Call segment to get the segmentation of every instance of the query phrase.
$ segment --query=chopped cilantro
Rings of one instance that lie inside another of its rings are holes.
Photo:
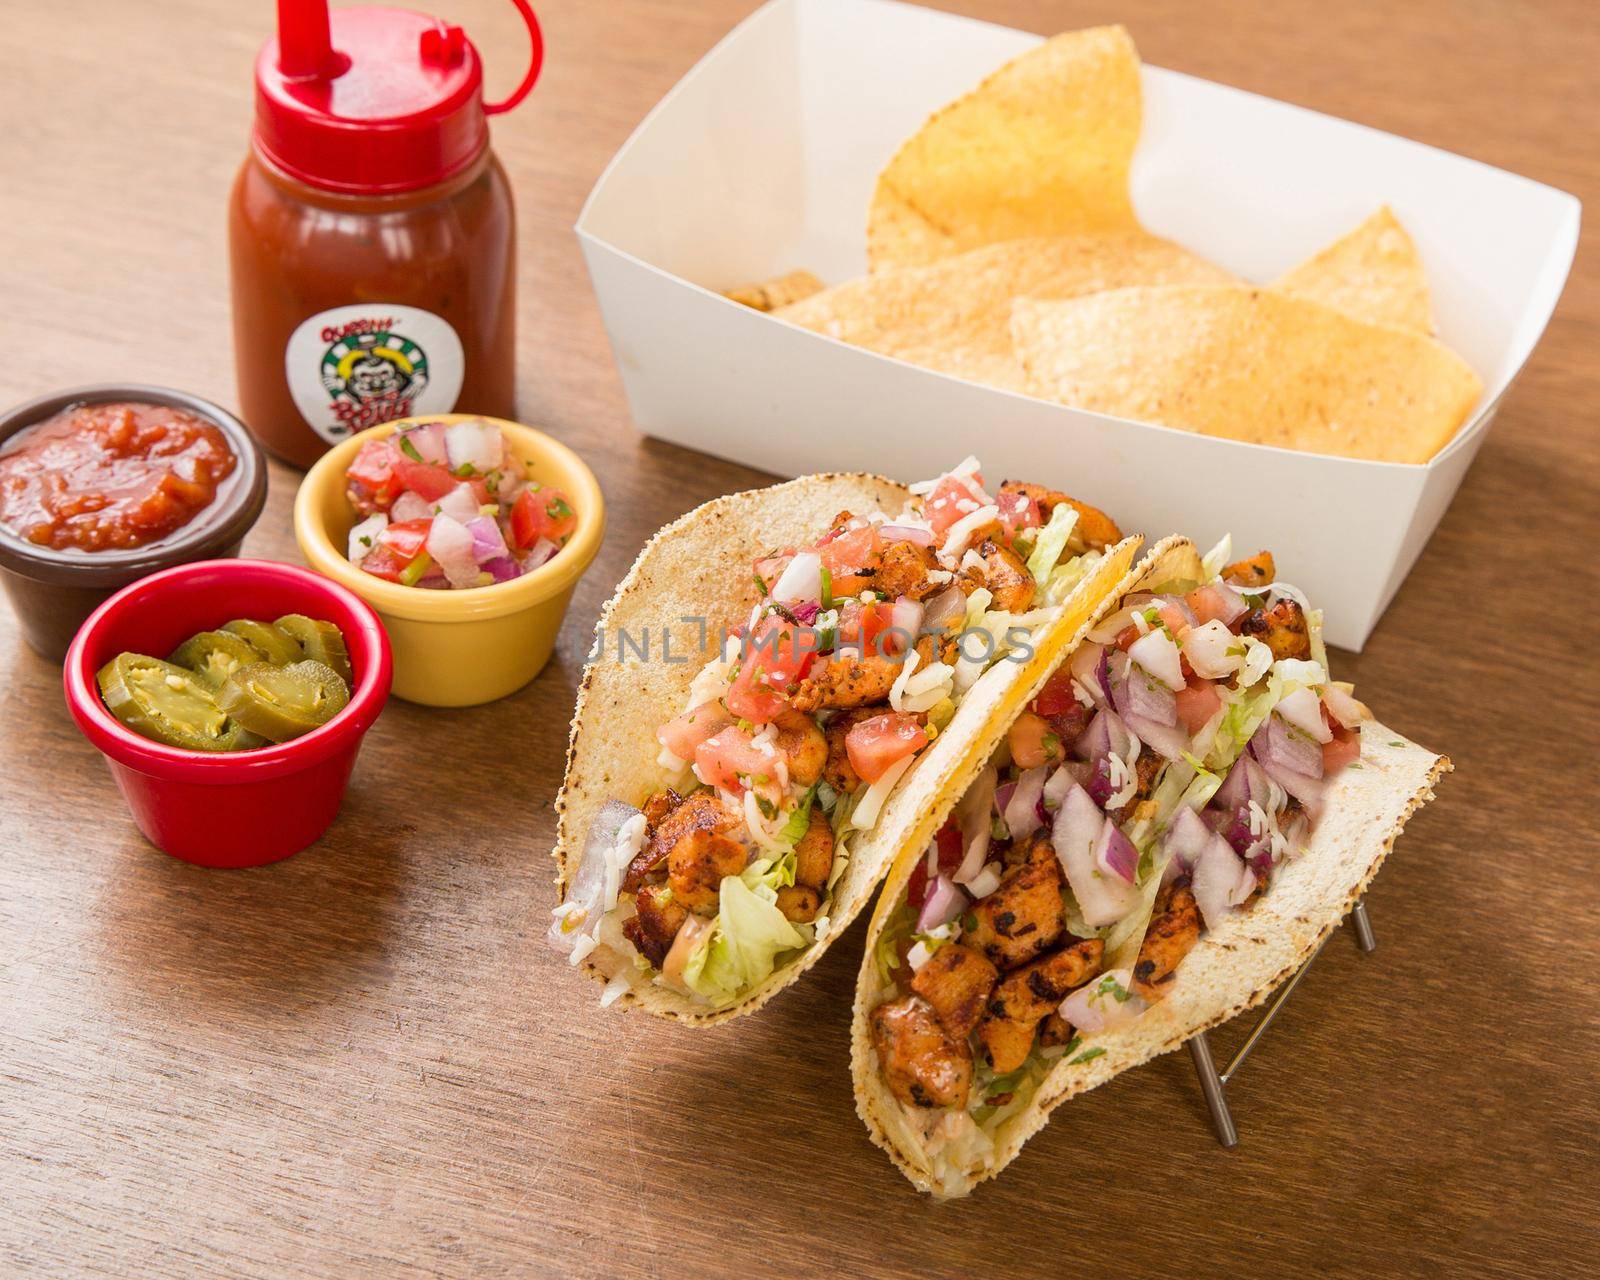
[[[420,453],[408,435],[402,433],[399,437],[399,448],[408,458],[419,463],[423,461]]]
[[[831,571],[824,565],[819,571],[821,584],[820,591],[820,607],[824,609],[831,608],[833,603],[831,577]]]
[[[371,537],[367,535],[362,535],[359,539],[362,545],[369,548],[373,545],[373,541]]]
[[[1097,986],[1095,994],[1100,997],[1110,996],[1114,998],[1120,1003],[1126,1003],[1130,998],[1130,993],[1119,983],[1115,975],[1107,974]]]
[[[1072,1053],[1082,1045],[1082,1036],[1075,1033],[1065,1046],[1063,1051],[1064,1055]]]
[[[1394,740],[1387,743],[1391,747],[1400,748],[1405,745],[1402,741]]]
[[[562,497],[557,497],[548,502],[546,508],[547,514],[554,519],[563,519],[572,517],[573,513],[572,509]]]
[[[465,462],[454,468],[452,474],[460,478],[469,478],[477,474],[477,469],[473,463]]]
[[[1077,1065],[1089,1062],[1105,1054],[1106,1050],[1102,1047],[1095,1046],[1088,1049],[1071,1060],[1069,1065]]]
[[[759,572],[753,574],[754,580],[760,595],[765,596],[769,594],[769,589],[767,584],[762,577]]]

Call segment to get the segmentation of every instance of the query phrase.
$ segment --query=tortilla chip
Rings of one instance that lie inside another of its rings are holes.
[[[776,312],[776,317],[885,355],[966,379],[1023,392],[1028,390],[1027,378],[1015,354],[1010,331],[1011,303],[1016,298],[1061,299],[1138,284],[1233,284],[1232,276],[1171,242],[1135,229],[1005,241],[963,253],[926,266],[879,272],[834,287]]]
[[[899,511],[910,491],[879,476],[847,474],[809,476],[769,488],[730,495],[704,504],[659,531],[647,544],[599,618],[600,653],[584,670],[571,729],[564,786],[557,799],[556,885],[562,899],[580,861],[587,830],[601,807],[614,796],[636,803],[663,784],[656,728],[683,710],[691,683],[708,656],[705,639],[724,621],[746,615],[751,603],[751,563],[775,546],[809,543],[842,509]],[[816,942],[730,1006],[715,1008],[653,981],[635,967],[631,953],[601,945],[582,962],[583,971],[604,983],[620,973],[637,979],[616,1002],[693,1025],[710,1026],[755,1011],[801,976],[847,928],[868,901],[904,839],[901,833],[936,801],[967,747],[997,716],[1009,721],[1022,707],[1016,690],[1042,664],[1055,665],[1089,613],[1125,574],[1142,540],[1134,536],[1107,551],[1104,559],[1063,605],[1061,615],[1034,638],[1035,655],[1027,662],[998,661],[964,695],[952,720],[894,790],[872,832],[854,843]],[[636,652],[640,642],[650,646],[642,660]],[[624,634],[635,648],[621,648]]]
[[[1271,288],[1326,304],[1363,321],[1409,329],[1432,336],[1436,330],[1428,283],[1413,240],[1386,205],[1351,232],[1272,283]]]
[[[937,112],[900,150],[879,177],[869,214],[868,253],[871,270],[922,264],[989,243],[1025,237],[1137,228],[1127,180],[1141,125],[1139,57],[1125,28],[1112,26],[1062,34],[1007,64],[967,95]]]
[[[1251,287],[1131,287],[1056,303],[1019,300],[1013,308],[1013,338],[1036,393],[1072,406],[1213,436],[1332,455],[1404,463],[1424,463],[1448,443],[1473,409],[1483,385],[1465,361],[1431,338],[1390,326],[1367,324],[1309,299]]]
[[[1411,814],[1433,797],[1432,787],[1452,764],[1372,720],[1363,726],[1361,769],[1346,770],[1333,782],[1325,811],[1304,853],[1278,871],[1268,894],[1203,937],[1180,966],[1166,996],[1130,1024],[1086,1038],[1085,1051],[1056,1061],[1028,1105],[997,1127],[992,1151],[960,1160],[929,1158],[912,1118],[883,1082],[871,1041],[869,1013],[892,992],[881,984],[875,957],[876,944],[932,837],[1003,740],[1012,716],[999,716],[969,748],[973,763],[953,779],[920,824],[906,831],[869,926],[853,1012],[852,1063],[857,1109],[872,1138],[918,1188],[942,1198],[961,1197],[1005,1168],[1060,1104],[1263,1002],[1309,960],[1370,884]],[[1204,576],[1196,550],[1185,538],[1164,539],[1100,604],[1091,620],[1064,650],[1065,655],[1131,591]],[[1034,671],[1036,685],[1022,691],[1021,707],[1049,677],[1050,667]]]
[[[811,272],[801,269],[769,280],[745,285],[723,291],[723,296],[758,311],[772,312],[822,291],[825,287],[822,281]]]

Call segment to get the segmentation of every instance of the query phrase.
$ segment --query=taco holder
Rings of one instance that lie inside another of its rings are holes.
[[[1243,1065],[1297,985],[1315,962],[1329,939],[1324,939],[1304,964],[1299,967],[1265,1005],[1253,1028],[1222,1071],[1217,1070],[1206,1030],[1199,1031],[1186,1042],[1218,1142],[1227,1150],[1238,1146],[1238,1133],[1226,1095],[1226,1087]],[[1359,951],[1367,955],[1376,949],[1376,940],[1364,902],[1357,900],[1347,918]]]

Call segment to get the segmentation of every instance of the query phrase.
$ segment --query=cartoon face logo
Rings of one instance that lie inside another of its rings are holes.
[[[324,333],[324,340],[330,342],[321,361],[321,380],[339,420],[338,434],[346,434],[410,414],[414,404],[428,383],[428,357],[416,343],[392,332],[389,317],[355,320]]]

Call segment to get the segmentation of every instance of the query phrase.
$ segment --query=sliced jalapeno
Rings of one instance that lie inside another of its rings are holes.
[[[172,652],[167,661],[194,672],[213,691],[238,667],[263,660],[265,655],[241,635],[226,631],[204,631],[193,636]]]
[[[261,739],[247,732],[221,709],[214,694],[194,672],[168,662],[132,653],[122,653],[99,670],[97,679],[106,707],[122,724],[148,738],[174,747],[206,751],[242,750],[262,745]]]
[[[336,625],[300,614],[290,614],[276,619],[273,626],[299,643],[304,658],[322,663],[334,671],[349,687],[353,679],[352,667],[341,631]]]
[[[305,734],[327,722],[350,701],[348,688],[336,672],[320,661],[304,660],[281,666],[260,662],[238,669],[229,676],[217,693],[217,702],[222,711],[250,731],[276,743]]]
[[[248,619],[236,619],[225,624],[222,630],[242,637],[258,650],[267,662],[281,666],[298,661],[302,656],[299,644],[294,638],[270,624]]]

